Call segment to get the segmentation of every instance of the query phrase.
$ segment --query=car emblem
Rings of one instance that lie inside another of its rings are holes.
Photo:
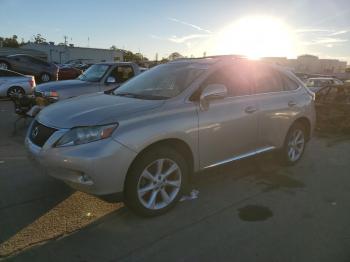
[[[39,132],[39,128],[37,127],[35,127],[32,131],[32,137],[35,138],[36,138]]]

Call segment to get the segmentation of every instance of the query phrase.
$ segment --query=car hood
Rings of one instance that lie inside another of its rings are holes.
[[[62,90],[75,87],[82,87],[92,85],[96,85],[97,83],[90,82],[84,81],[77,79],[73,79],[75,80],[70,80],[54,81],[42,84],[36,86],[35,91],[41,92],[46,91],[56,91],[59,93],[60,90]]]
[[[146,100],[102,94],[89,94],[91,95],[86,95],[61,101],[44,108],[38,115],[37,120],[43,124],[46,125],[57,128],[70,128],[80,126],[89,126],[106,124],[118,122],[122,118],[127,117],[135,113],[142,112],[153,109],[162,105],[165,101],[157,100]]]

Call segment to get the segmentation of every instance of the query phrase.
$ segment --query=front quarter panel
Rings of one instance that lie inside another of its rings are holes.
[[[180,106],[178,101],[175,103],[166,103],[160,108],[158,108],[151,112],[149,112],[145,115],[141,115],[120,121],[119,126],[114,134],[113,138],[130,149],[138,153],[154,143],[167,139],[179,139],[186,143],[191,149],[194,159],[194,167],[197,171],[199,160],[197,156],[198,148],[198,120],[196,106],[194,103],[188,102],[184,102]]]

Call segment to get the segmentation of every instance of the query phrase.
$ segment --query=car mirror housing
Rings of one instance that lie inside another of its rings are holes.
[[[226,97],[227,95],[227,89],[225,85],[219,84],[210,84],[204,88],[200,96],[200,105],[203,110],[207,110],[209,106],[209,101],[218,99],[222,99]]]
[[[106,81],[107,84],[112,84],[117,82],[115,77],[111,76],[109,76]]]

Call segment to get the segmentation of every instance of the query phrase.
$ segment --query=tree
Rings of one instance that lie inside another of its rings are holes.
[[[183,58],[183,57],[180,53],[176,52],[175,52],[171,54],[170,54],[168,58],[170,61],[173,60],[181,58]]]
[[[18,39],[17,35],[13,35],[11,38],[1,37],[0,38],[0,47],[3,46],[1,47],[5,47],[18,48],[19,46],[19,44],[17,40]]]
[[[33,36],[34,40],[34,43],[39,44],[46,43],[46,39],[40,34],[35,35]]]
[[[112,50],[117,50],[117,47],[114,45],[113,45],[109,48]]]

